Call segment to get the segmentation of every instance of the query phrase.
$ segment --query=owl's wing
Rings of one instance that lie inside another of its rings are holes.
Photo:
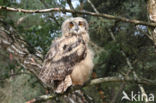
[[[42,71],[41,69],[40,76],[41,80],[45,83],[51,86],[54,85],[54,82],[60,81],[64,80],[67,75],[71,74],[73,68],[72,67],[77,63],[84,59],[86,55],[86,45],[82,38],[80,37],[74,36],[70,36],[72,37],[61,38],[55,41],[54,42],[47,54],[44,61]]]

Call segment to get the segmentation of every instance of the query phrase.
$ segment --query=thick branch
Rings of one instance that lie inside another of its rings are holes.
[[[139,80],[134,78],[127,77],[123,78],[119,77],[103,77],[105,78],[100,78],[94,79],[89,82],[89,85],[93,85],[103,83],[114,82],[112,83],[117,82],[134,82],[140,84],[153,85],[155,85],[155,81],[153,80],[149,80],[142,78],[141,80],[139,77]]]
[[[5,10],[15,12],[31,13],[42,13],[57,12],[67,12],[80,14],[89,15],[93,16],[106,18],[108,19],[112,19],[119,20],[125,22],[132,23],[138,25],[142,25],[151,26],[155,27],[156,25],[156,23],[150,23],[138,20],[133,19],[133,20],[123,17],[110,15],[107,14],[97,13],[85,11],[77,11],[68,9],[56,8],[43,9],[39,10],[29,10],[23,9],[17,8],[19,9],[15,8],[8,7],[2,6],[0,6],[0,10]]]
[[[14,29],[14,28],[9,25],[1,20],[0,21],[0,49],[3,49],[13,54],[15,59],[26,69],[31,72],[39,79],[38,76],[39,72],[41,68],[42,61],[41,57],[42,59],[42,54],[38,51],[37,51],[33,54],[31,54],[27,48],[28,47],[30,46],[20,37],[20,36]]]
[[[94,85],[102,83],[105,83],[114,82],[112,83],[117,82],[133,82],[145,84],[151,84],[151,82],[145,81],[143,79],[140,81],[137,80],[132,78],[127,78],[113,77],[106,77],[102,78],[99,78],[91,80],[91,81],[82,87],[80,86],[81,87],[76,87],[74,88],[70,91],[68,92],[71,92],[78,89],[85,87],[89,85]],[[27,103],[36,103],[40,101],[43,101],[55,98],[56,97],[61,94],[49,94],[47,95],[43,95],[38,97],[26,102]],[[152,83],[152,85],[154,84],[156,83]]]

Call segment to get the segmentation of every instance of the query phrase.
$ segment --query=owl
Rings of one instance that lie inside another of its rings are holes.
[[[47,86],[51,88],[57,93],[62,93],[66,91],[67,89],[68,88],[73,85],[82,85],[88,80],[91,73],[94,65],[93,62],[93,54],[92,50],[88,47],[89,38],[88,31],[88,25],[87,21],[83,18],[79,17],[74,17],[76,18],[70,18],[64,21],[61,28],[62,28],[62,36],[53,41],[51,46],[50,49],[45,57],[43,64],[43,66],[40,72],[39,76],[42,82],[46,84]]]
[[[156,22],[156,0],[148,0],[147,4],[147,8],[149,15],[150,20]]]

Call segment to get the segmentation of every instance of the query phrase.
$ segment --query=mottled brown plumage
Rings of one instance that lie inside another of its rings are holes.
[[[156,0],[148,0],[147,4],[147,8],[149,16],[149,18],[151,21],[156,23]],[[156,45],[156,28],[154,28],[153,32],[150,32],[149,38],[154,42],[154,45]]]
[[[150,20],[156,22],[156,0],[148,0],[147,7],[147,8],[149,15]]]
[[[64,92],[69,86],[74,85],[83,85],[84,82],[87,81],[90,74],[92,70],[93,66],[92,57],[93,59],[93,54],[89,48],[88,47],[89,36],[88,33],[88,25],[85,19],[78,17],[76,18],[71,18],[66,20],[62,25],[62,37],[58,38],[59,39],[54,40],[50,48],[50,49],[45,57],[45,58],[42,69],[40,73],[40,77],[42,81],[50,87],[51,87],[56,91],[54,92],[60,93]]]

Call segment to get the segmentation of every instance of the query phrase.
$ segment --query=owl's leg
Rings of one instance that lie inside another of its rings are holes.
[[[65,92],[68,88],[69,87],[72,85],[72,81],[70,75],[67,75],[63,81],[61,81],[61,82],[57,87],[55,91],[57,93],[61,93]]]

